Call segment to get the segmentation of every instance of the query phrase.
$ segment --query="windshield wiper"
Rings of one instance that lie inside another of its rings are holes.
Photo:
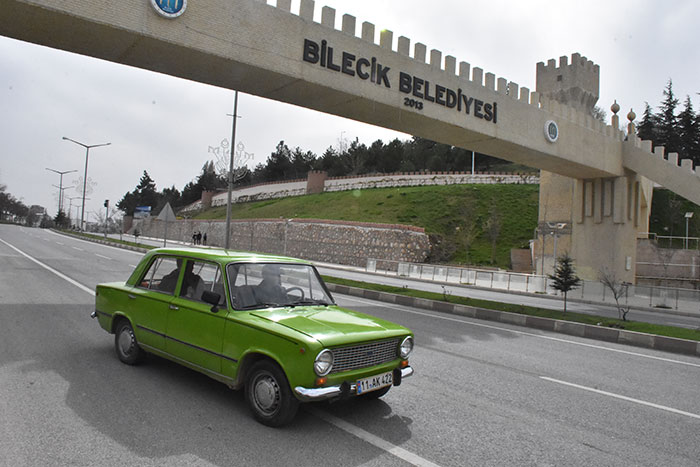
[[[287,306],[278,303],[268,302],[265,302],[261,303],[257,303],[243,307],[237,309],[241,310],[247,310],[261,308],[280,307]]]
[[[329,303],[326,302],[322,300],[316,300],[307,299],[303,300],[299,300],[295,301],[290,304],[291,306],[306,305],[308,305],[329,306]]]

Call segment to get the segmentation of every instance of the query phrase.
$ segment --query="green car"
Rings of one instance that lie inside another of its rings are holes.
[[[99,284],[96,289],[96,308],[92,315],[105,330],[115,335],[115,352],[122,362],[132,365],[140,363],[147,352],[164,357],[207,375],[235,389],[244,388],[246,399],[256,419],[269,426],[279,426],[290,422],[295,416],[299,403],[358,396],[365,399],[381,397],[414,373],[407,360],[415,341],[409,329],[382,319],[338,307],[315,268],[308,262],[291,258],[214,249],[160,248],[147,253],[126,282]]]

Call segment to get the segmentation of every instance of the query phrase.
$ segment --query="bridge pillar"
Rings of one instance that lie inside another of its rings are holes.
[[[647,232],[653,186],[649,180],[631,171],[626,171],[625,176],[612,178],[576,179],[542,171],[540,177],[539,213],[536,239],[534,243],[535,269],[538,274],[552,274],[556,258],[567,252],[574,259],[577,274],[584,279],[597,280],[600,271],[605,270],[615,274],[618,280],[635,283],[637,232]],[[599,68],[579,54],[573,54],[570,64],[567,57],[561,57],[558,67],[553,59],[546,64],[540,62],[537,67],[537,91],[543,95],[591,115],[599,94]],[[617,128],[619,106],[615,103],[611,109],[614,113],[613,126]]]

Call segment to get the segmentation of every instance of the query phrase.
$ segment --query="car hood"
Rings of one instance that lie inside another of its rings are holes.
[[[354,342],[391,338],[411,334],[408,329],[397,324],[368,315],[334,306],[324,307],[303,307],[263,310],[252,312],[254,316],[271,321],[309,336],[319,341],[325,346],[334,346]]]

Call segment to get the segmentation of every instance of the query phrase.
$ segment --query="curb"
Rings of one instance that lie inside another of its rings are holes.
[[[59,230],[51,229],[54,233],[67,236],[89,242],[96,243],[119,248],[134,251],[145,253],[150,250],[146,248],[137,247],[107,240],[96,239],[79,235],[73,235]]]
[[[700,342],[689,340],[656,335],[573,322],[474,307],[444,302],[358,288],[330,283],[325,283],[331,292],[359,297],[374,300],[436,311],[479,319],[517,325],[597,340],[675,353],[700,357]]]

